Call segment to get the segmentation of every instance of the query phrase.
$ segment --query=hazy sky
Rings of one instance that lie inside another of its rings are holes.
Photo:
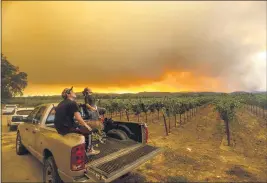
[[[87,85],[97,92],[128,92],[151,91],[222,91],[245,90],[266,90],[266,2],[231,1],[221,2],[190,2],[157,2],[144,2],[140,1],[132,2],[89,2],[84,1],[76,2],[72,1],[60,2],[19,2],[2,2],[2,50],[4,54],[12,64],[19,66],[20,70],[28,73],[29,84],[24,94],[58,94],[65,87],[74,86],[77,92]]]

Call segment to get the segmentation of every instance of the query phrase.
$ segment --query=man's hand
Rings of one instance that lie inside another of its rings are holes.
[[[97,111],[97,109],[88,104],[86,104],[86,106],[89,110],[96,111]]]
[[[97,109],[93,107],[91,108],[93,111],[97,111]]]
[[[90,131],[94,130],[89,126],[86,124],[85,123],[85,127]]]

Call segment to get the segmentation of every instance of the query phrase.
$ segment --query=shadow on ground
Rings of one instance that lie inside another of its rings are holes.
[[[251,173],[244,169],[244,167],[236,165],[235,165],[228,170],[226,172],[228,175],[235,176],[239,178],[245,180],[243,179],[256,180],[258,179]]]

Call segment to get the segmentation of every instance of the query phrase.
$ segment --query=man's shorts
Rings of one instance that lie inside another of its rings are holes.
[[[103,130],[104,128],[103,124],[100,120],[96,120],[92,121],[93,120],[87,120],[89,121],[84,121],[93,129]]]
[[[84,135],[88,135],[91,134],[91,130],[90,132],[86,127],[82,126],[79,125],[79,126],[75,128],[74,126],[74,128],[70,128],[69,131],[69,133],[76,133]]]

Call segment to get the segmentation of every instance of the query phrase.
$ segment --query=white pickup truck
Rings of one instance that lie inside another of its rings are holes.
[[[2,111],[3,116],[4,115],[8,115],[13,114],[18,107],[16,106],[18,105],[12,104],[6,104]]]
[[[23,123],[23,119],[27,117],[34,109],[35,108],[17,108],[13,114],[7,117],[7,126],[8,126],[10,131],[12,131],[12,129],[16,127],[20,124]]]
[[[160,148],[154,147],[146,144],[148,137],[148,130],[145,123],[125,122],[114,121],[106,118],[103,123],[105,127],[104,130],[107,134],[107,138],[104,144],[100,143],[98,147],[100,154],[91,156],[86,156],[85,151],[85,139],[82,135],[73,133],[63,136],[57,133],[56,129],[54,127],[54,122],[55,112],[54,107],[58,104],[44,104],[35,108],[24,121],[24,123],[19,125],[17,130],[16,149],[16,153],[19,155],[26,154],[29,150],[33,156],[43,163],[43,181],[56,183],[59,182],[110,182],[128,173],[145,162],[151,159],[163,150]],[[81,107],[81,113],[84,114],[82,110],[85,110]]]

